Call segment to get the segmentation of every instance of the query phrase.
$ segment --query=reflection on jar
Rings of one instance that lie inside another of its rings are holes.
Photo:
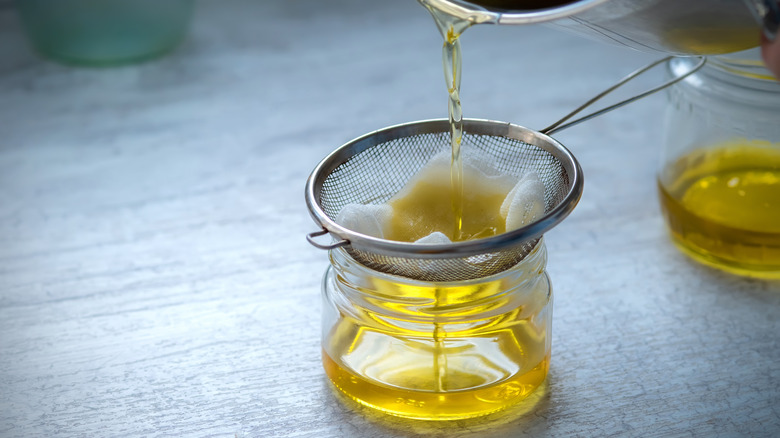
[[[336,388],[355,401],[393,415],[428,420],[448,420],[483,415],[506,408],[525,398],[545,380],[549,368],[552,313],[552,293],[549,279],[545,271],[546,251],[541,239],[535,249],[521,262],[508,270],[487,278],[457,282],[437,283],[416,281],[375,271],[356,262],[342,248],[331,251],[331,266],[326,273],[323,284],[323,362],[327,375]]]
[[[674,241],[685,253],[706,264],[742,275],[780,279],[780,85],[763,66],[757,50],[711,58],[703,69],[669,90],[670,104],[667,114],[666,138],[658,180],[661,205]],[[685,59],[674,59],[669,65],[672,75],[687,68],[692,61]]]

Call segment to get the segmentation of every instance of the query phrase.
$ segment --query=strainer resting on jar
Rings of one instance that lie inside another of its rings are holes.
[[[422,281],[436,282],[470,280],[497,274],[517,264],[532,251],[543,234],[561,222],[579,202],[583,188],[582,169],[573,155],[560,143],[548,135],[605,113],[660,90],[688,76],[703,66],[704,58],[688,72],[645,92],[570,122],[563,123],[608,93],[642,73],[670,59],[666,57],[632,73],[546,129],[539,131],[507,123],[487,120],[464,119],[464,132],[461,147],[491,160],[499,172],[519,177],[529,171],[536,171],[544,187],[544,214],[533,222],[519,228],[488,238],[443,244],[424,244],[387,240],[359,233],[339,225],[335,219],[343,207],[349,204],[383,204],[394,196],[434,155],[450,148],[450,125],[447,119],[420,121],[390,127],[367,134],[344,145],[325,158],[313,171],[306,184],[306,201],[311,215],[323,230],[307,235],[308,241],[318,248],[331,250],[341,247],[356,261],[376,271]],[[313,238],[329,233],[335,239],[332,244],[320,244]]]

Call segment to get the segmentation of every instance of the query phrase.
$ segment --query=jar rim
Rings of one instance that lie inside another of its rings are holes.
[[[697,84],[696,79],[702,76],[729,84],[747,88],[756,88],[780,91],[780,80],[773,75],[766,67],[762,59],[759,47],[748,50],[721,55],[707,57],[707,62],[701,70],[688,77],[682,82]],[[689,70],[696,60],[688,57],[678,57],[670,60],[668,64],[669,72],[673,75],[680,75]]]
[[[488,282],[497,280],[517,272],[518,268],[527,267],[533,267],[536,269],[527,269],[530,271],[539,270],[544,271],[546,266],[547,256],[546,247],[543,236],[534,245],[534,246],[522,260],[508,268],[488,276],[462,280],[442,281],[434,281],[420,280],[373,269],[361,263],[349,254],[343,247],[336,248],[328,252],[332,267],[341,268],[345,262],[352,263],[359,269],[364,271],[369,275],[375,278],[381,278],[410,285],[427,286],[435,285],[438,287],[457,287]]]
[[[757,52],[746,51],[733,54],[729,56],[708,57],[707,62],[703,68],[668,89],[671,96],[680,93],[684,95],[692,96],[696,99],[741,106],[746,106],[774,114],[780,107],[780,81],[773,77],[763,65]],[[689,71],[694,60],[687,58],[672,58],[667,65],[667,71],[671,78]]]
[[[545,304],[552,300],[552,285],[549,275],[544,267],[546,263],[546,247],[541,243],[534,250],[533,256],[534,263],[527,259],[500,273],[483,278],[449,282],[432,282],[420,281],[372,270],[358,263],[344,251],[334,250],[331,262],[322,278],[322,294],[327,301],[343,307],[345,311],[355,305],[367,309],[376,314],[391,317],[402,314],[407,322],[427,322],[433,318],[445,323],[485,318],[502,314],[508,310],[522,307],[528,298],[543,293]],[[334,260],[340,257],[347,257],[341,260]]]
[[[737,76],[759,80],[774,82],[778,80],[766,67],[761,57],[760,48],[755,48],[748,50],[709,57],[708,61],[711,66]]]

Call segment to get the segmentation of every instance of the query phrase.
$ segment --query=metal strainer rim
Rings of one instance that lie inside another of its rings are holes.
[[[484,119],[464,119],[464,134],[497,136],[520,141],[545,150],[557,159],[565,169],[571,181],[570,188],[560,203],[538,220],[523,227],[488,238],[445,244],[420,244],[383,239],[355,232],[338,224],[326,214],[319,204],[319,197],[325,180],[334,170],[354,156],[370,148],[391,140],[413,135],[449,132],[449,119],[429,119],[394,125],[371,132],[345,143],[327,156],[315,167],[307,181],[305,189],[307,207],[314,221],[326,232],[336,238],[347,242],[344,246],[351,246],[355,249],[387,256],[426,259],[450,258],[454,256],[466,257],[509,248],[540,237],[567,217],[578,203],[583,191],[583,179],[581,166],[571,152],[555,139],[541,132],[510,123]]]

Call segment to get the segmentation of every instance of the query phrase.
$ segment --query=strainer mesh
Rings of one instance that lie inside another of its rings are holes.
[[[344,206],[351,203],[368,204],[380,204],[386,202],[394,195],[436,154],[444,150],[449,150],[449,131],[417,134],[382,141],[354,155],[337,167],[324,179],[319,197],[319,206],[333,221]],[[489,276],[509,268],[521,261],[536,245],[538,239],[517,242],[508,248],[465,257],[458,254],[436,256],[435,260],[412,254],[405,256],[389,256],[373,252],[368,248],[345,247],[346,251],[357,261],[375,270],[418,280],[439,282],[464,280]],[[516,139],[493,135],[466,133],[463,138],[462,148],[493,160],[496,170],[518,176],[530,170],[536,171],[545,188],[545,212],[549,212],[564,199],[571,185],[569,176],[559,160],[545,149]]]

